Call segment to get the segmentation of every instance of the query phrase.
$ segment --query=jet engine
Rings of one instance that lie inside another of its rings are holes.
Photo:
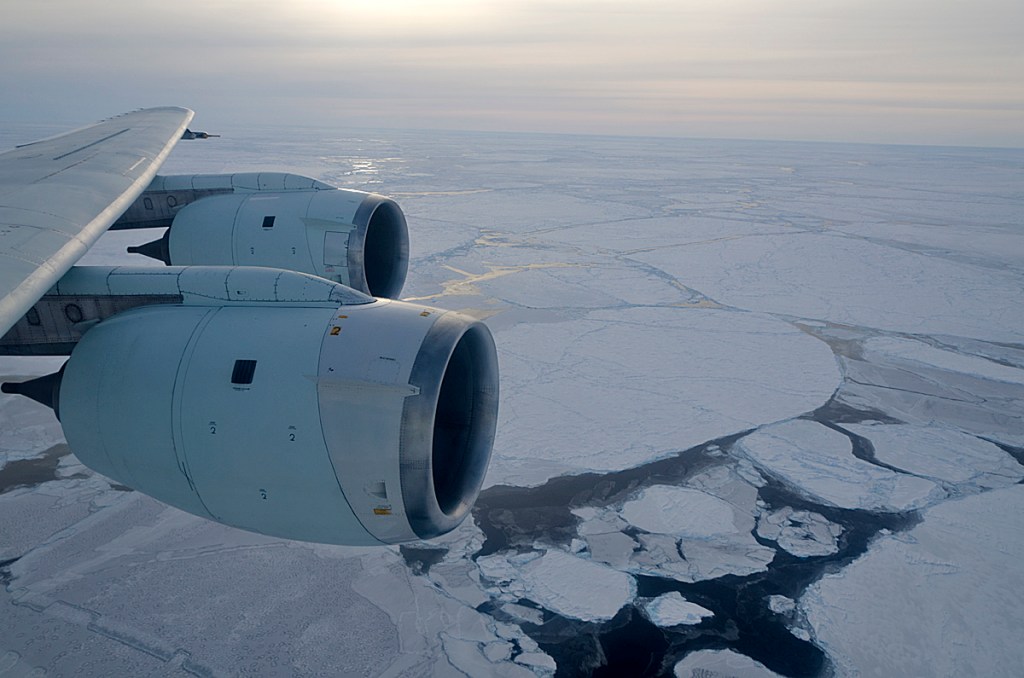
[[[458,313],[370,297],[307,275],[273,269],[196,267],[167,269],[77,269],[60,283],[66,299],[132,288],[134,293],[177,299],[178,303],[139,306],[106,318],[84,333],[60,374],[42,378],[47,384],[5,385],[5,391],[31,395],[33,389],[51,394],[69,445],[86,465],[117,481],[191,513],[263,534],[324,543],[364,545],[426,539],[451,531],[469,513],[486,472],[496,424],[498,379],[495,346],[486,325]]]
[[[408,269],[409,237],[404,213],[394,201],[380,195],[333,187],[311,179],[288,174],[263,173],[259,174],[160,176],[113,227],[122,229],[170,225],[163,238],[138,247],[129,248],[129,252],[144,254],[170,265],[236,265],[273,267],[314,274],[378,297],[396,298],[401,292]]]

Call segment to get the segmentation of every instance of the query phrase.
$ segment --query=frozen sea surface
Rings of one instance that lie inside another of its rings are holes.
[[[835,430],[809,420],[794,420],[762,428],[742,439],[737,447],[739,451],[767,474],[774,476],[808,497],[837,507],[884,511],[905,511],[923,507],[945,496],[940,486],[929,480],[884,468],[854,456],[850,439]]]
[[[727,676],[731,678],[773,678],[779,675],[769,670],[761,664],[747,657],[728,650],[722,650],[714,651],[702,650],[689,655],[674,667],[674,675],[678,678],[718,678],[718,676]]]
[[[434,542],[373,549],[314,546],[247,534],[183,514],[100,477],[75,462],[50,411],[16,396],[0,399],[0,672],[70,675],[574,675],[786,676],[912,674],[1020,675],[1022,619],[1020,491],[1024,458],[1023,151],[458,133],[268,129],[224,132],[211,143],[180,144],[164,168],[167,173],[284,170],[395,197],[407,212],[412,240],[407,297],[484,318],[496,336],[502,373],[499,431],[485,489],[470,521]],[[158,234],[121,232],[105,236],[84,263],[158,265],[123,251]],[[61,360],[0,358],[0,377],[15,379],[54,372]],[[6,147],[58,131],[35,125],[0,129]]]
[[[620,609],[634,598],[636,592],[633,580],[630,576],[594,562],[557,550],[510,555],[485,556],[477,560],[482,576],[496,585],[500,595],[507,595],[511,600],[528,599],[564,617],[589,621],[601,621],[613,618]]]
[[[1024,476],[1024,467],[1008,453],[993,443],[959,431],[934,427],[875,424],[843,424],[843,429],[870,441],[877,461],[900,471],[950,485],[960,491],[978,491],[1019,483]]]
[[[866,555],[841,572],[826,576],[808,590],[799,603],[811,624],[816,641],[827,650],[841,672],[847,675],[942,675],[1015,676],[1024,674],[1024,658],[1020,645],[1020,633],[1024,625],[1024,610],[1020,605],[1020,591],[1024,590],[1024,538],[1024,487],[1019,485],[942,504],[925,511],[923,523],[906,533],[881,536]]]
[[[762,539],[776,542],[780,548],[797,557],[826,556],[839,552],[838,539],[842,534],[842,526],[828,521],[823,515],[810,511],[794,511],[791,507],[786,506],[776,511],[763,513],[759,518],[756,535]]]
[[[502,374],[521,375],[504,381],[497,442],[487,484],[535,485],[566,472],[621,470],[664,457],[713,439],[799,414],[826,402],[841,380],[829,348],[793,327],[765,315],[667,306],[589,311],[580,318],[558,322],[520,323],[510,329],[497,329]]]
[[[704,618],[713,617],[713,612],[694,603],[690,603],[677,592],[671,592],[647,601],[640,601],[641,611],[656,625],[662,627],[699,624]]]

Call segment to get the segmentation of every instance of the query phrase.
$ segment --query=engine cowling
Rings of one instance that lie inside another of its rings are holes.
[[[405,216],[397,204],[385,196],[348,189],[339,189],[313,179],[286,173],[263,172],[204,175],[159,175],[113,226],[114,230],[163,227],[171,226],[162,238],[144,245],[129,248],[129,252],[144,254],[170,265],[259,266],[280,268],[313,274],[377,297],[396,298],[401,292],[408,270],[409,240]]]
[[[404,285],[408,267],[408,231],[404,214],[395,202],[382,196],[354,191],[336,189],[307,191],[240,193],[210,196],[187,205],[177,213],[167,235],[167,263],[174,265],[233,265],[274,267],[314,274],[378,297],[396,298]]]
[[[485,475],[496,423],[498,378],[495,348],[486,325],[460,314],[384,300],[330,308],[293,306],[145,306],[101,321],[80,340],[66,365],[58,391],[60,417],[69,445],[84,463],[107,476],[191,513],[241,528],[275,536],[326,543],[364,545],[426,539],[450,531],[467,516]]]

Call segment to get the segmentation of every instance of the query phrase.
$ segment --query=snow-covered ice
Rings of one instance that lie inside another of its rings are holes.
[[[587,543],[590,558],[634,574],[667,577],[684,583],[711,579],[729,574],[747,575],[764,570],[773,559],[776,551],[757,543],[753,536],[756,508],[756,489],[728,467],[714,467],[688,480],[693,487],[655,485],[644,489],[618,507],[577,509],[572,512],[582,520],[577,528],[582,540]],[[642,530],[635,538],[625,533],[632,528]]]
[[[718,678],[718,676],[727,676],[731,678],[778,678],[779,674],[774,673],[758,662],[748,657],[730,650],[701,650],[688,655],[674,666],[674,675],[678,678]]]
[[[810,511],[797,511],[787,506],[775,511],[763,513],[759,516],[757,526],[757,535],[763,539],[774,541],[784,550],[797,557],[825,556],[839,552],[837,541],[842,532],[842,527],[827,520],[823,515]]]
[[[0,467],[12,461],[42,456],[48,449],[65,442],[62,430],[51,409],[26,398],[3,396],[0,400],[0,422],[17,422],[17,426],[7,425],[0,427]],[[0,357],[0,376],[4,380],[19,381],[40,376],[59,369],[65,360],[45,359],[41,361]]]
[[[789,325],[763,315],[701,309],[663,307],[589,311],[577,321],[525,323],[496,331],[502,375],[516,375],[504,380],[496,446],[486,484],[537,485],[556,475],[593,470],[603,472],[625,469],[675,453],[706,441],[789,417],[814,408],[826,401],[839,383],[839,373],[828,347]]]
[[[107,666],[119,667],[116,673],[137,674],[154,657],[172,664],[178,656],[185,670],[201,673],[265,672],[268,666],[286,665],[301,673],[400,675],[419,672],[434,675],[492,675],[521,676],[549,672],[535,643],[514,625],[499,629],[494,620],[441,590],[425,577],[412,575],[394,548],[349,548],[298,544],[238,531],[180,512],[137,493],[120,493],[121,500],[66,529],[61,537],[35,549],[12,565],[10,596],[3,614],[29,630],[39,617],[72,638],[86,630],[101,637],[116,639],[120,646]],[[28,631],[4,639],[13,650],[32,639]],[[513,651],[533,654],[531,670],[511,659]],[[111,579],[111,571],[124,571],[126,575]]]
[[[828,575],[808,589],[799,603],[813,629],[814,641],[825,648],[844,676],[919,675],[1024,676],[1024,652],[1020,649],[1024,615],[1020,592],[1024,587],[1024,486],[1017,485],[940,504],[924,512],[924,521],[907,533],[882,536],[866,555],[838,573]]]
[[[1024,386],[1024,370],[1016,366],[1002,364],[986,358],[962,354],[956,351],[940,349],[918,341],[893,337],[873,337],[864,342],[863,355],[866,360],[875,362],[895,359],[901,362],[914,363],[951,372],[975,376],[989,380],[1005,382]]]
[[[705,618],[714,616],[713,611],[688,601],[679,592],[670,592],[652,599],[642,600],[639,607],[643,613],[651,622],[660,627],[668,627],[680,625],[697,625]]]
[[[740,440],[735,448],[764,472],[779,479],[800,493],[833,506],[881,511],[905,511],[923,507],[946,496],[940,486],[926,479],[894,472],[859,459],[853,455],[851,441],[847,436],[815,422],[806,420],[792,420],[760,429]]]
[[[768,601],[770,610],[777,614],[788,614],[794,612],[796,609],[796,602],[790,598],[780,595],[770,595]]]
[[[932,427],[874,424],[843,424],[841,428],[870,440],[874,449],[874,455],[877,460],[900,470],[937,481],[953,484],[959,489],[975,491],[1014,484],[1024,478],[1024,467],[996,445],[977,437],[954,430]]]
[[[653,486],[643,490],[636,498],[626,502],[620,511],[622,518],[634,526],[648,532],[671,534],[698,539],[704,539],[737,531],[733,516],[733,507],[728,503],[702,491],[672,486]]]
[[[838,400],[854,407],[876,410],[905,423],[936,427],[942,430],[957,429],[989,440],[1024,448],[1024,386],[1017,382],[1024,366],[1024,349],[1018,344],[999,344],[946,336],[934,340],[942,349],[914,340],[865,337],[862,332],[860,344],[851,355],[842,357],[845,380],[837,395]]]
[[[1019,303],[1017,291],[1024,285],[1024,277],[1020,273],[987,269],[878,244],[841,234],[779,233],[660,249],[634,256],[672,274],[719,303],[752,310],[908,333],[947,334],[1018,344],[1024,339],[1024,306]],[[936,294],[933,285],[941,285],[942,293]]]
[[[611,619],[626,604],[632,600],[636,592],[635,582],[631,576],[600,564],[554,549],[543,552],[530,552],[525,554],[484,556],[476,560],[483,577],[493,583],[500,593],[515,599],[526,598],[565,617],[589,621]]]

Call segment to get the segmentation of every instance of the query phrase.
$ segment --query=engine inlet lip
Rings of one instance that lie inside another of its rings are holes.
[[[402,417],[402,429],[399,455],[402,492],[407,518],[414,533],[421,539],[429,539],[446,533],[458,526],[469,513],[479,493],[488,465],[497,422],[498,398],[498,369],[496,349],[489,329],[482,323],[454,313],[446,313],[436,321],[425,338],[412,368],[409,383],[420,388],[420,393],[405,400]],[[472,406],[470,415],[462,430],[465,449],[453,455],[449,449],[435,449],[435,419],[439,409],[442,386],[446,377],[457,379],[470,378]],[[457,477],[444,483],[439,498],[436,463],[455,461]]]
[[[361,202],[353,218],[356,228],[351,237],[348,253],[348,266],[353,286],[375,297],[388,298],[398,298],[407,278],[409,258],[409,240],[407,223],[401,208],[393,200],[377,194],[369,194]]]

